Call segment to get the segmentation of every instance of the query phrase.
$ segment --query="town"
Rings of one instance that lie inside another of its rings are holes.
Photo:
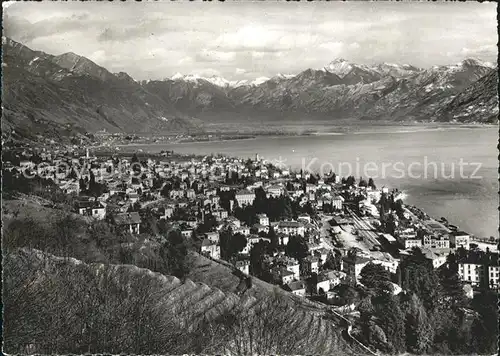
[[[140,250],[151,244],[167,247],[167,259],[171,266],[162,272],[184,278],[190,272],[184,258],[188,249],[219,265],[230,269],[241,281],[236,289],[240,295],[262,280],[304,301],[326,307],[338,323],[349,325],[348,334],[365,349],[367,345],[383,352],[402,350],[396,333],[392,340],[380,341],[374,320],[381,324],[380,315],[388,315],[386,329],[400,317],[400,312],[388,313],[394,307],[392,299],[377,299],[387,294],[422,305],[446,326],[446,310],[452,310],[471,326],[468,315],[480,315],[478,321],[487,318],[489,307],[477,303],[499,290],[498,239],[475,237],[443,218],[432,218],[417,207],[405,204],[403,191],[376,186],[372,178],[341,177],[332,172],[323,176],[310,172],[298,171],[270,162],[256,154],[252,160],[216,155],[182,155],[170,150],[158,153],[93,152],[92,147],[53,145],[34,148],[25,145],[4,150],[3,180],[4,198],[16,201],[33,201],[52,210],[67,210],[84,220],[99,245],[106,246],[104,239],[137,243]],[[157,262],[139,262],[119,247],[118,261],[157,270]],[[54,234],[67,234],[74,220],[63,218]],[[3,205],[3,212],[15,218],[20,212]],[[11,237],[19,235],[9,226],[7,245],[11,245]],[[29,220],[20,222],[25,232],[31,224]],[[418,350],[431,348],[432,340]]]
[[[394,294],[400,292],[405,274],[404,261],[417,247],[436,270],[446,263],[450,254],[456,255],[459,275],[470,298],[479,287],[497,288],[500,281],[496,240],[478,241],[443,218],[436,220],[415,207],[405,205],[401,199],[401,192],[383,187],[377,188],[372,180],[336,176],[334,172],[324,177],[277,167],[256,155],[254,160],[211,156],[172,160],[164,153],[157,159],[139,159],[136,153],[129,158],[90,155],[88,147],[85,152],[77,149],[35,152],[27,150],[4,162],[4,168],[14,179],[24,176],[50,178],[64,194],[73,197],[74,212],[92,219],[107,221],[118,229],[137,235],[145,233],[161,241],[162,237],[151,225],[151,219],[168,223],[186,238],[193,241],[201,254],[215,260],[230,263],[246,276],[255,276],[300,296],[328,302],[338,299],[339,284],[358,285],[364,268],[369,263],[382,266],[392,277]]]
[[[498,58],[496,6],[488,2],[416,5],[315,2],[285,8],[278,2],[246,2],[221,6],[210,0],[193,7],[174,2],[83,4],[12,2],[6,3],[2,42],[2,220],[3,344],[6,354],[257,355],[493,355],[498,349],[499,235],[497,206],[498,161],[495,143],[498,138]]]

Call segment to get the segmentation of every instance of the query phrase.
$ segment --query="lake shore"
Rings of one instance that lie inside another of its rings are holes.
[[[468,130],[493,128],[497,128],[499,125],[489,124],[464,124],[442,123],[437,124],[421,123],[407,123],[396,125],[386,122],[380,122],[375,126],[370,126],[369,130],[365,125],[356,125],[339,127],[334,125],[328,128],[314,130],[314,129],[295,131],[291,128],[285,128],[280,132],[254,131],[219,133],[212,133],[175,138],[171,140],[138,141],[127,143],[120,143],[112,145],[114,147],[170,145],[174,145],[239,141],[254,140],[260,138],[302,137],[319,136],[337,136],[349,134],[359,135],[378,134],[392,134],[447,130]]]

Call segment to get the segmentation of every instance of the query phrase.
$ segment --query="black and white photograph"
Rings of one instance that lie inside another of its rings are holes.
[[[209,0],[205,1],[9,1],[3,2],[2,37],[2,352],[9,355],[78,355],[101,354],[140,355],[496,355],[498,350],[499,234],[499,125],[497,4],[493,2]]]

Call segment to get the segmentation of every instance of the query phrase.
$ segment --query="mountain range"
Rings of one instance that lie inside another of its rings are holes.
[[[178,108],[196,115],[205,111],[220,111],[229,110],[251,112],[291,112],[317,114],[331,118],[352,118],[376,120],[419,121],[496,122],[498,113],[497,82],[497,70],[492,64],[473,59],[467,59],[455,65],[437,66],[427,69],[422,69],[406,64],[402,65],[385,63],[372,66],[354,64],[342,59],[336,59],[322,69],[308,69],[296,75],[278,75],[260,83],[233,83],[216,78],[195,78],[175,77],[161,81],[150,81],[143,84],[149,90],[157,93],[171,102]],[[444,108],[453,108],[453,115]],[[463,103],[475,102],[462,107]]]
[[[25,137],[34,137],[41,135],[46,137],[67,135],[76,133],[93,132],[104,129],[110,132],[184,132],[197,129],[199,125],[196,120],[178,111],[173,105],[147,90],[125,73],[112,73],[88,59],[73,53],[67,53],[56,56],[33,50],[8,38],[3,38],[2,49],[3,109],[2,132],[13,132]]]
[[[136,81],[125,72],[113,73],[84,57],[70,52],[56,56],[33,50],[5,36],[2,41],[3,103],[3,131],[28,136],[62,136],[76,133],[93,132],[105,129],[112,132],[157,133],[168,134],[186,132],[200,132],[205,129],[203,119],[208,113],[213,117],[229,113],[236,123],[263,113],[275,118],[288,113],[318,115],[333,120],[341,118],[388,121],[439,121],[492,123],[498,121],[497,68],[492,64],[473,59],[467,59],[455,65],[439,66],[425,69],[412,66],[386,63],[371,66],[352,63],[343,59],[336,59],[321,69],[307,69],[295,75],[277,75],[271,78],[259,78],[253,81],[231,81],[218,77],[206,78],[194,75],[184,76],[180,74],[161,80]]]

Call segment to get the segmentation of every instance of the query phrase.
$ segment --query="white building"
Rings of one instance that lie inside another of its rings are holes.
[[[482,264],[470,263],[459,263],[459,268],[458,272],[461,280],[469,283],[474,286],[479,286],[480,282],[484,277],[484,269]]]
[[[252,205],[255,199],[255,193],[251,191],[245,190],[241,190],[235,194],[235,198],[238,203],[239,207],[246,205]]]
[[[305,285],[303,281],[293,281],[286,285],[285,289],[290,291],[295,295],[299,296],[304,297],[306,293],[306,289]]]
[[[451,247],[455,248],[462,247],[468,250],[469,249],[470,241],[470,235],[465,232],[461,231],[455,231],[457,232],[452,232],[450,235],[450,239]]]
[[[281,196],[284,192],[284,187],[277,185],[273,185],[266,188],[267,196],[270,197],[277,197]]]
[[[488,266],[488,279],[490,288],[495,288],[495,289],[499,287],[499,271],[500,269],[498,265],[496,266]]]
[[[269,219],[266,214],[257,214],[258,223],[265,226],[269,226]]]
[[[218,243],[220,239],[219,233],[217,232],[207,232],[206,234],[205,232],[205,237],[209,240],[215,243]]]
[[[208,239],[204,239],[202,242],[201,248],[201,252],[203,255],[207,255],[215,259],[220,259],[220,247],[214,242]]]
[[[289,260],[286,265],[286,269],[294,274],[294,278],[298,280],[300,277],[300,266],[298,262],[297,261]]]
[[[309,256],[304,259],[304,261],[306,269],[309,273],[315,273],[317,274],[319,270],[319,258],[310,256]]]
[[[280,221],[277,226],[277,232],[289,235],[295,235],[304,236],[305,231],[304,226],[302,223],[294,221]]]

